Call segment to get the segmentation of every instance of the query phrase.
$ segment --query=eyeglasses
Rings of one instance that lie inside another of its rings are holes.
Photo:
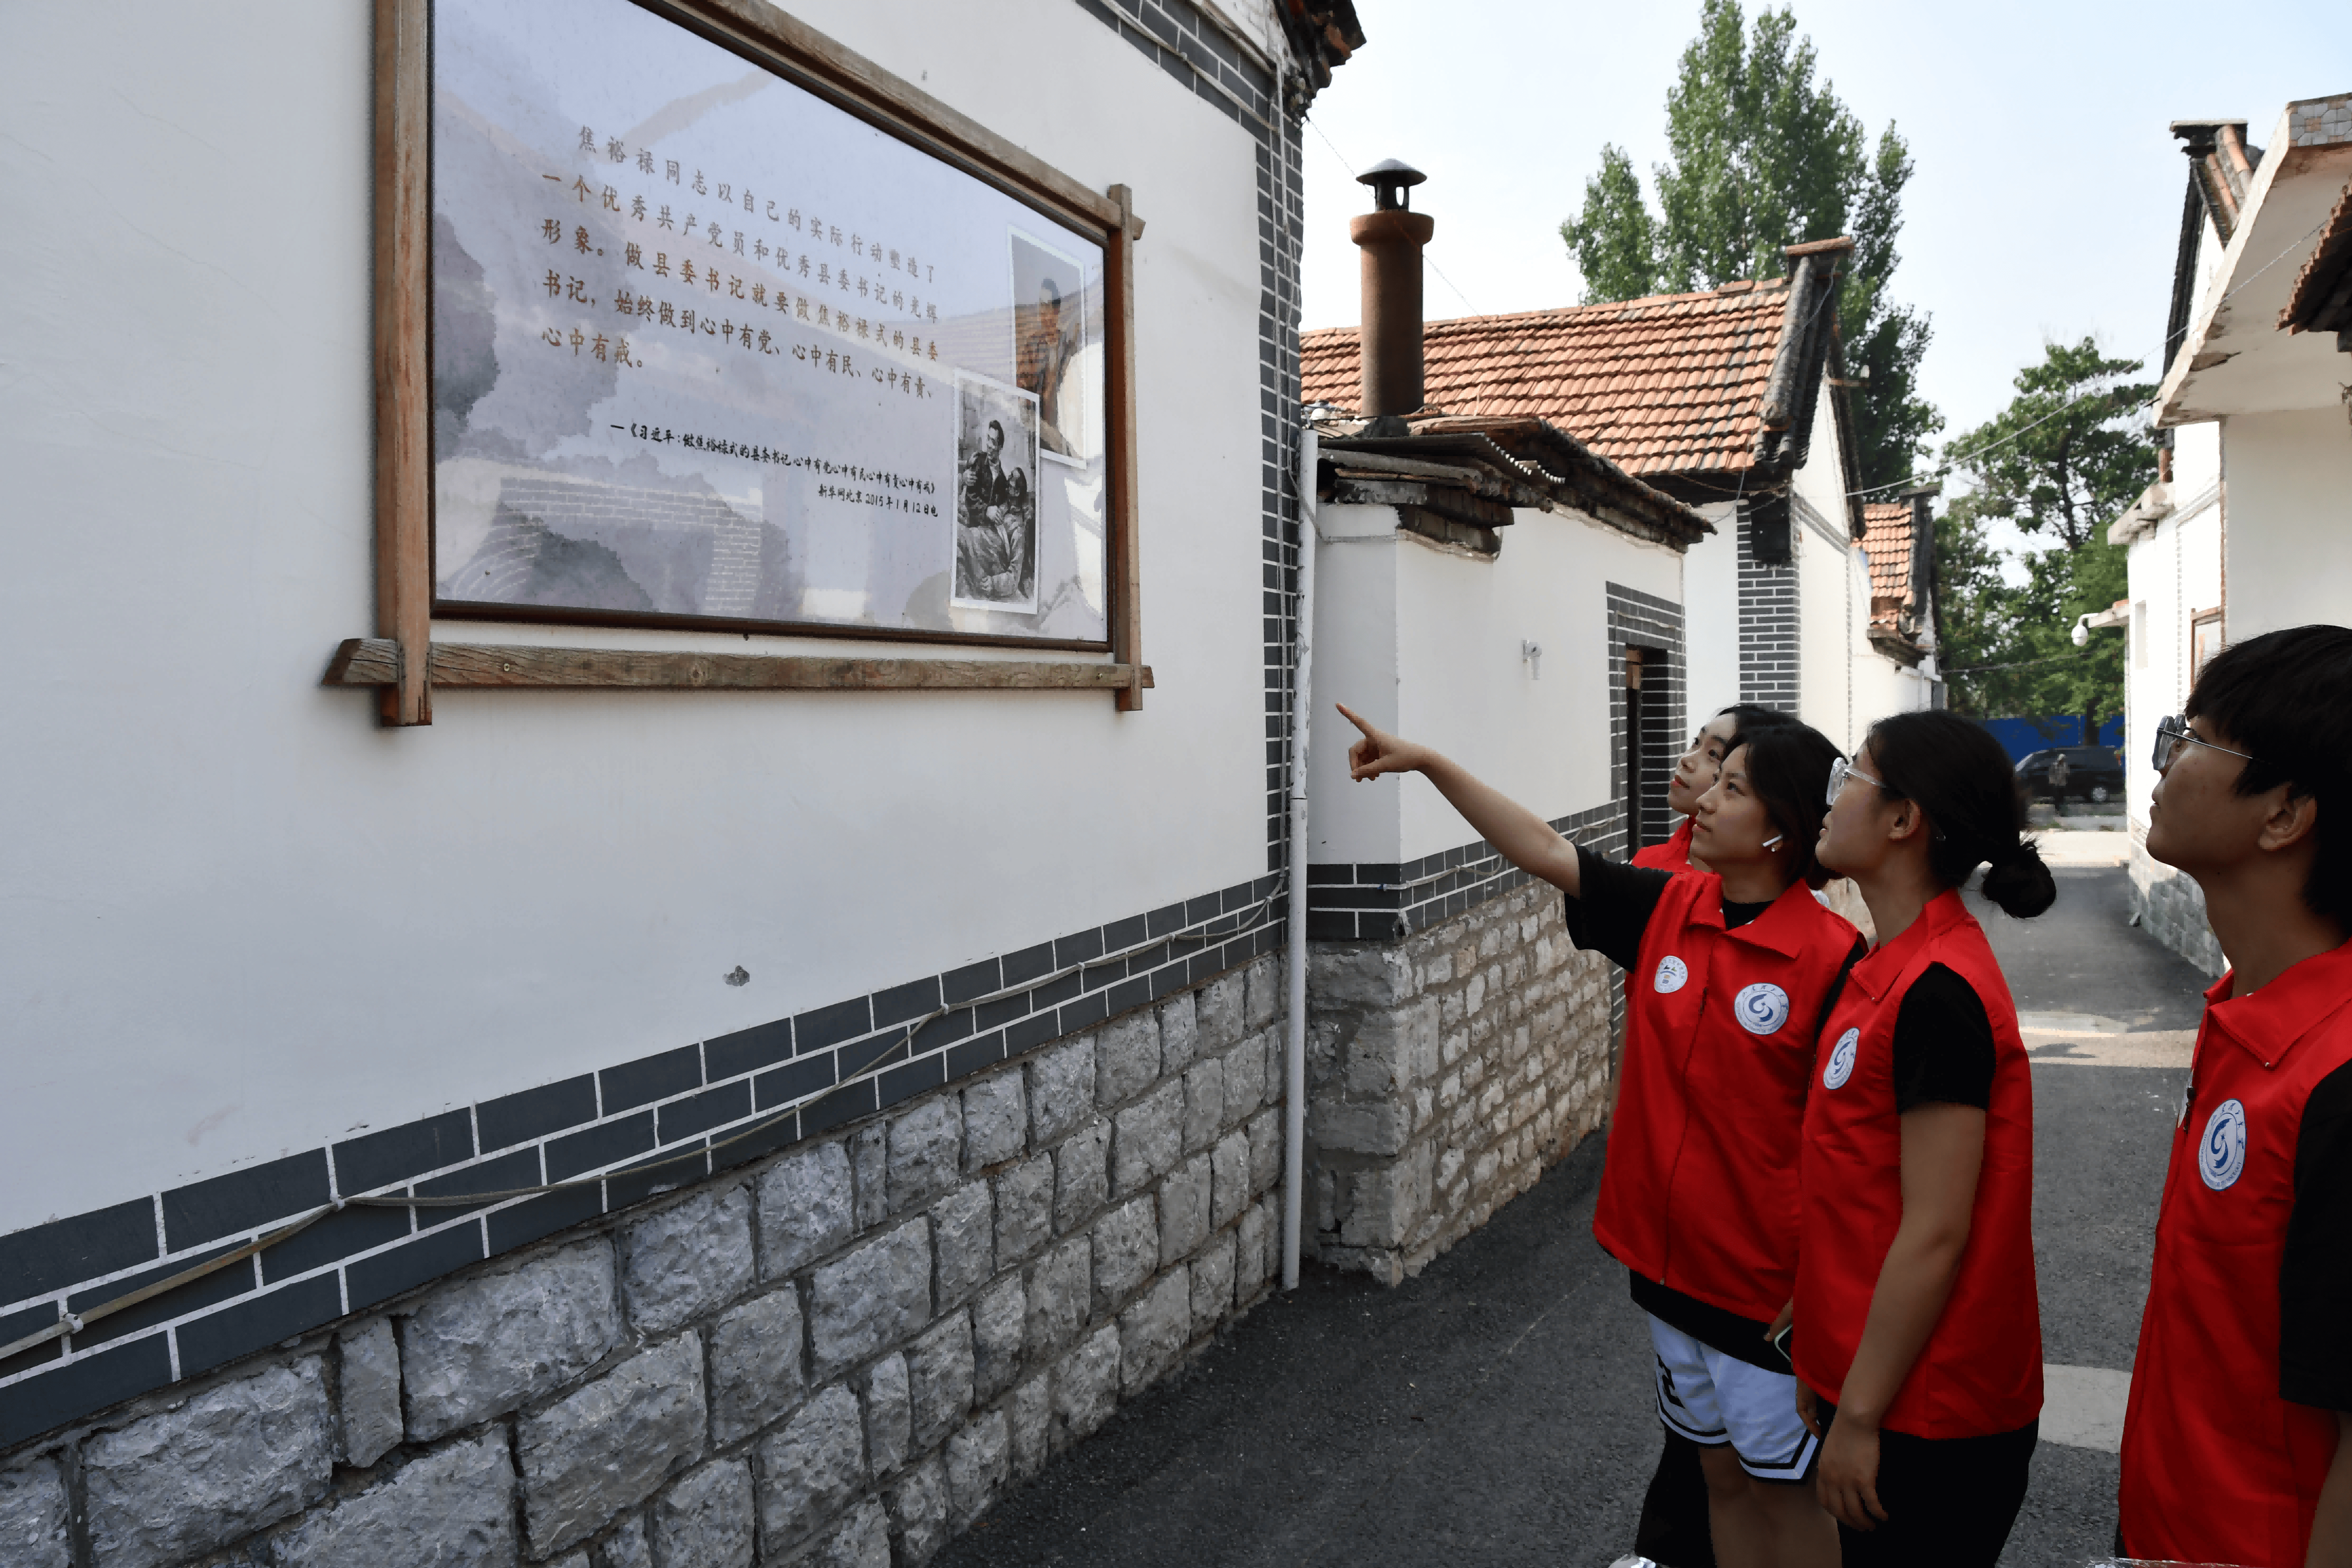
[[[1882,782],[1861,771],[1846,759],[1838,757],[1832,763],[1829,773],[1825,804],[1834,806],[1848,777],[1857,778],[1883,789],[1887,787]]]
[[[2157,726],[2152,760],[2154,769],[2160,774],[2166,772],[2178,756],[2180,746],[2185,743],[2200,745],[2252,762],[2256,760],[2252,754],[2222,746],[2197,736],[2189,731],[2185,715],[2177,715],[2162,718]]]

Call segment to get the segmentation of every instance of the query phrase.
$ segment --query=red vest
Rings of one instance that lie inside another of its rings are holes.
[[[1664,842],[1643,847],[1633,856],[1631,862],[1634,867],[1677,872],[1693,869],[1689,860],[1694,818],[1685,816],[1673,834]]]
[[[1603,1247],[1639,1275],[1759,1322],[1774,1320],[1790,1295],[1798,1236],[1797,1146],[1820,1010],[1857,938],[1853,927],[1822,906],[1802,883],[1793,884],[1755,920],[1733,931],[1724,930],[1718,876],[1687,871],[1674,878],[1646,926],[1636,968],[1626,976],[1627,1020],[1620,1095],[1609,1139],[1593,1231]]]
[[[2352,943],[2301,962],[2249,996],[2231,998],[2231,974],[2211,987],[2193,1062],[2188,1110],[2174,1137],[2122,1444],[2120,1509],[2123,1535],[2133,1556],[2299,1568],[2305,1559],[2318,1491],[2334,1457],[2338,1429],[2335,1413],[2280,1399],[2280,1281],[2301,1117],[2309,1093],[2352,1053]]]
[[[1821,1033],[1819,1068],[1805,1114],[1802,1172],[1804,1213],[1792,1346],[1798,1374],[1828,1401],[1840,1400],[1884,1261],[1901,1220],[1900,1127],[1893,1080],[1892,1037],[1904,994],[1931,963],[1941,963],[1970,985],[1982,1001],[1995,1037],[1995,1066],[1971,1228],[1947,1306],[1881,1423],[1885,1428],[1927,1438],[1985,1436],[2015,1430],[2037,1418],[2042,1399],[2041,1342],[2031,1228],[2032,1131],[2031,1073],[2008,988],[1980,928],[1953,890],[1931,900],[1912,925],[1856,964]]]

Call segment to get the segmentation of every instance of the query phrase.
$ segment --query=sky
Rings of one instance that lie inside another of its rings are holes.
[[[2301,0],[2231,12],[2177,0],[2092,5],[2074,0],[1986,0],[1966,6],[1841,0],[1791,0],[1800,32],[1812,37],[1823,76],[1875,139],[1892,119],[1915,159],[1892,293],[1930,314],[1935,334],[1920,372],[1923,394],[1947,415],[1946,440],[1990,419],[2012,395],[2011,378],[2050,342],[2095,335],[2105,351],[2153,363],[2164,334],[2187,166],[2167,125],[2175,119],[2242,117],[2256,145],[2266,145],[2287,101],[2352,90],[2352,32],[2339,1]],[[1359,268],[1345,221],[1371,204],[1349,171],[1394,156],[1428,174],[1412,205],[1435,216],[1424,295],[1431,318],[1575,304],[1580,282],[1557,228],[1578,210],[1604,142],[1626,148],[1655,204],[1648,170],[1665,156],[1664,97],[1698,20],[1698,0],[1644,5],[1576,0],[1355,0],[1368,42],[1315,100],[1305,135],[1304,326],[1355,325],[1359,319]]]

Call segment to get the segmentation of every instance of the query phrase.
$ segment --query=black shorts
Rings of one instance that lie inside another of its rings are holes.
[[[2027,1487],[2031,1458],[2038,1441],[2038,1421],[2015,1431],[1982,1436],[1932,1439],[1882,1429],[1876,1493],[1888,1519],[1868,1532],[1839,1525],[1843,1568],[1994,1568],[2018,1513]],[[1836,1410],[1825,1403],[1820,1407],[1825,1431]]]

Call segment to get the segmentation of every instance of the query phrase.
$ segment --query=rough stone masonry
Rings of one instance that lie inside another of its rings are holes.
[[[1612,1067],[1611,967],[1601,955],[1575,951],[1565,931],[1560,894],[1548,884],[1531,882],[1401,941],[1315,943],[1309,951],[1308,1148],[1310,1237],[1320,1259],[1395,1283],[1421,1268],[1534,1182],[1605,1119]]]
[[[49,1436],[0,1463],[0,1561],[12,1568],[146,1568],[235,1563],[247,1568],[392,1568],[548,1563],[559,1568],[725,1568],[918,1564],[1055,1451],[1084,1437],[1262,1295],[1278,1267],[1283,1040],[1279,964],[1271,957],[854,1127],[427,1287],[406,1300]]]

